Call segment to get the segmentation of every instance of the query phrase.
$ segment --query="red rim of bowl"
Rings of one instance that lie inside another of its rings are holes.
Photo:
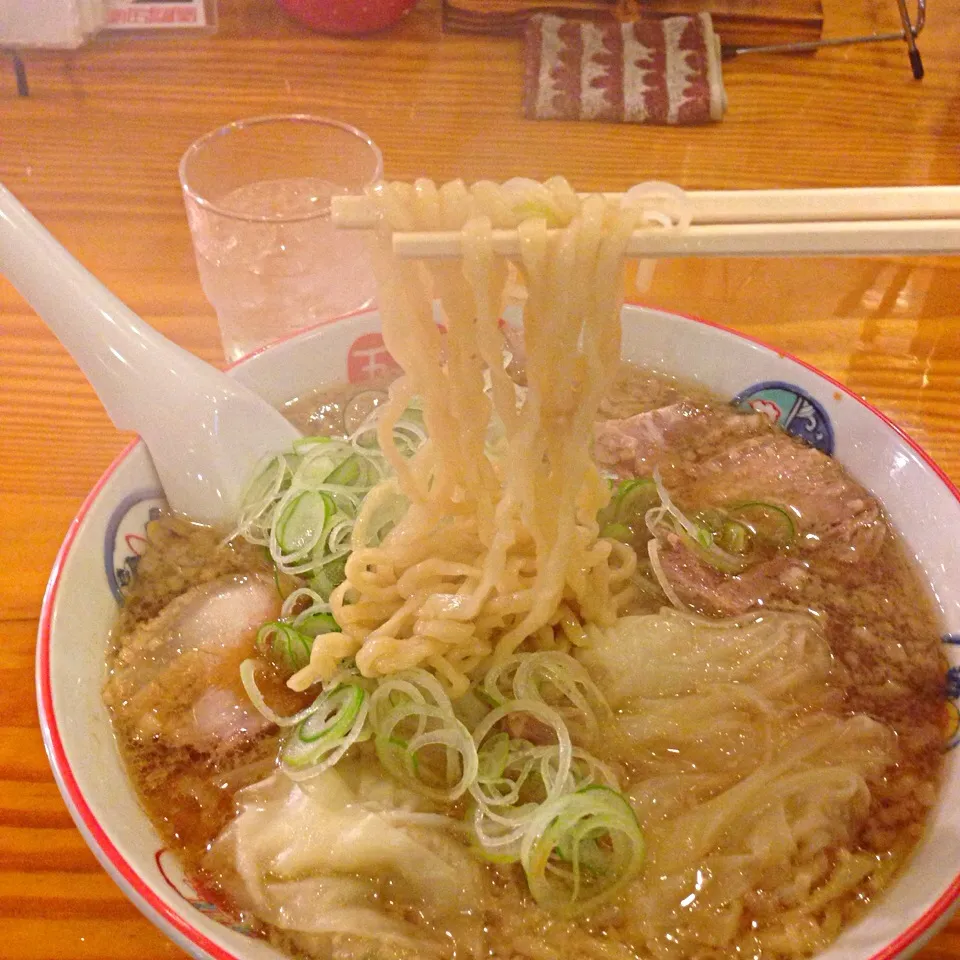
[[[159,897],[118,850],[86,802],[74,775],[61,739],[54,710],[50,671],[51,624],[63,567],[84,520],[105,485],[140,441],[134,439],[115,459],[88,494],[70,525],[55,560],[43,599],[38,633],[37,670],[38,700],[41,730],[47,755],[73,818],[95,846],[94,851],[105,866],[109,865],[161,922],[168,925],[216,960],[242,960],[238,956],[217,944]],[[908,434],[881,411],[841,383],[800,358],[777,349],[752,336],[690,314],[664,311],[689,321],[713,328],[759,346],[779,357],[785,358],[812,372],[858,403],[879,419],[916,453],[960,503],[960,491],[944,472]],[[960,875],[959,871],[939,898],[911,925],[867,960],[891,960],[933,928],[960,895]],[[277,345],[334,323],[330,320],[274,341],[230,365],[230,369]],[[335,319],[340,320],[372,312],[376,308],[366,308]],[[631,299],[630,305],[654,309],[660,309]]]

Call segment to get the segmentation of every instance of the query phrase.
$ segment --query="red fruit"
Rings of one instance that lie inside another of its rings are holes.
[[[279,0],[280,7],[316,31],[338,35],[359,35],[383,29],[395,23],[416,4],[416,0]]]

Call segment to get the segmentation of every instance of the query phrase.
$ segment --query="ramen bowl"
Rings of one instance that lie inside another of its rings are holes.
[[[154,922],[193,957],[223,960],[279,960],[283,955],[224,914],[198,881],[184,874],[174,852],[165,848],[141,807],[123,767],[101,697],[109,632],[134,572],[147,521],[164,505],[158,482],[144,445],[135,442],[118,457],[88,496],[69,529],[52,572],[42,610],[37,659],[37,683],[43,737],[60,790],[82,834],[106,870],[132,900]],[[882,501],[931,590],[941,615],[944,654],[950,668],[945,684],[949,695],[960,695],[960,536],[960,495],[945,476],[908,437],[879,412],[810,366],[733,332],[701,321],[640,307],[624,307],[623,357],[658,370],[696,379],[715,392],[780,421],[784,428],[833,456]],[[957,698],[945,702],[945,748],[948,752],[942,793],[925,835],[901,877],[860,921],[849,925],[820,960],[890,960],[911,955],[945,923],[960,893],[960,766],[952,750],[960,741]],[[362,381],[386,371],[393,363],[384,347],[375,311],[351,316],[271,345],[237,364],[230,373],[277,406],[327,380]]]

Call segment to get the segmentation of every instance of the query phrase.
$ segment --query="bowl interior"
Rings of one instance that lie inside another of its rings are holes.
[[[282,955],[233,925],[180,870],[175,856],[161,846],[124,773],[100,694],[109,632],[136,561],[145,523],[161,502],[159,485],[146,451],[140,443],[129,448],[100,480],[71,526],[52,574],[44,604],[38,648],[37,677],[44,740],[60,787],[74,817],[98,858],[140,908],[193,956],[264,960]],[[715,391],[777,418],[786,428],[838,457],[859,480],[880,498],[926,577],[941,613],[950,693],[958,693],[960,670],[960,561],[960,501],[955,490],[914,444],[876,412],[812,368],[726,330],[683,317],[638,307],[625,307],[623,356],[658,370],[697,379]],[[947,909],[960,892],[960,814],[951,799],[960,797],[960,769],[953,754],[947,760],[942,799],[909,868],[877,907],[820,955],[822,960],[878,960],[911,953],[947,918]],[[391,362],[380,337],[378,315],[366,312],[276,344],[234,367],[233,375],[277,405],[327,380],[366,380]],[[957,703],[948,702],[947,748],[959,741]]]

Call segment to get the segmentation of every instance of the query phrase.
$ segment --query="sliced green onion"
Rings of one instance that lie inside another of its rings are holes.
[[[315,614],[320,613],[330,614],[331,610],[329,603],[314,590],[308,587],[300,587],[287,596],[281,608],[281,619],[300,629],[303,623]]]
[[[632,541],[634,534],[630,527],[622,523],[615,522],[605,524],[600,531],[600,536],[606,538],[615,539],[625,543],[628,543]]]
[[[711,567],[725,574],[734,575],[742,573],[750,564],[749,559],[729,553],[711,541],[708,545],[704,545],[703,540],[695,540],[691,538],[682,530],[677,530],[677,535],[687,548]]]
[[[340,628],[332,613],[322,612],[316,612],[297,620],[296,626],[300,633],[312,638],[331,632],[337,632]]]
[[[402,455],[408,457],[412,456],[426,440],[427,436],[421,411],[413,406],[409,406],[393,426],[393,440]],[[367,454],[375,451],[379,453],[379,443],[377,435],[377,421],[381,412],[380,408],[375,408],[350,437],[350,441],[358,451]]]
[[[616,791],[620,790],[618,778],[610,767],[580,748],[574,746],[572,756],[567,792],[574,792],[590,786],[605,786]],[[547,760],[551,765],[554,761],[552,757]]]
[[[598,515],[602,536],[619,540],[623,542],[632,542],[642,527],[642,522],[648,510],[660,504],[657,484],[650,478],[637,478],[622,481],[614,487],[610,502]]]
[[[301,490],[290,497],[281,510],[274,525],[273,535],[278,546],[286,556],[292,558],[309,553],[318,543],[328,520],[337,508],[327,493],[310,490]]]
[[[311,435],[298,438],[293,442],[292,447],[295,452],[300,455],[304,455],[315,450],[316,448],[336,442],[331,437],[323,436]]]
[[[487,739],[478,751],[479,769],[476,783],[470,789],[478,803],[503,814],[498,808],[513,806],[519,802],[522,794],[526,793],[528,801],[541,802],[548,794],[550,787],[555,783],[557,763],[550,764],[546,757],[558,758],[560,753],[558,745],[538,748],[528,741],[510,738],[506,733],[499,733]],[[536,774],[533,783],[529,783],[531,774]]]
[[[635,518],[642,518],[646,511],[660,502],[657,486],[652,478],[638,478],[625,481],[620,485],[613,501],[616,513],[616,517],[622,521]]]
[[[391,478],[375,486],[366,497],[354,526],[351,544],[354,549],[379,545],[406,512],[409,506],[409,501],[401,492],[396,478]]]
[[[266,558],[273,566],[273,576],[275,588],[282,602],[290,594],[284,594],[283,587],[281,581],[281,571],[277,565],[273,563],[269,550],[268,548],[266,551]]]
[[[266,458],[257,466],[243,496],[244,502],[249,504],[249,509],[256,511],[257,506],[261,503],[265,504],[275,497],[281,486],[288,472],[286,462],[282,455],[275,455]]]
[[[256,683],[256,670],[264,664],[254,659],[247,659],[240,664],[240,677],[245,690],[252,704],[264,718],[280,727],[294,726],[312,714],[316,708],[316,702],[292,716],[286,717],[278,714],[267,705]]]
[[[514,699],[513,679],[517,669],[522,661],[522,654],[517,654],[491,666],[485,675],[482,687],[478,687],[478,691],[488,700],[491,706],[496,707],[501,705],[510,699]]]
[[[411,700],[393,709],[374,724],[374,744],[381,763],[388,772],[401,782],[430,798],[451,803],[464,794],[477,775],[477,752],[469,731],[453,714],[440,708]],[[428,764],[418,755],[430,746],[442,747],[443,764]]]
[[[399,671],[380,680],[372,708],[372,721],[377,724],[379,710],[382,717],[396,706],[409,701],[435,706],[445,713],[454,714],[453,706],[448,695],[436,677],[423,668],[412,668],[407,670]]]
[[[584,666],[568,654],[552,651],[521,655],[522,660],[515,673],[513,683],[514,696],[519,699],[538,699],[559,710],[562,716],[568,717],[572,714],[581,722],[589,736],[595,736],[599,731],[599,719],[611,717],[611,710],[598,686],[593,682]]]
[[[485,858],[496,863],[516,862],[521,856],[521,847],[544,807],[561,798],[598,784],[614,790],[619,786],[614,772],[584,750],[572,746],[564,714],[579,721],[591,732],[598,730],[598,717],[609,715],[610,707],[581,664],[566,654],[548,651],[533,654],[517,654],[490,668],[476,693],[495,706],[478,724],[473,732],[478,754],[477,780],[469,787],[473,803],[470,819],[476,847]],[[557,743],[538,746],[525,739],[513,738],[498,728],[514,714],[529,715],[552,729]]]
[[[659,495],[662,506],[669,515],[673,517],[680,530],[686,533],[688,537],[696,543],[700,543],[706,546],[713,540],[708,530],[695,523],[676,507],[663,484],[658,467],[653,471],[653,479]]]
[[[469,731],[455,715],[449,697],[435,677],[424,670],[418,668],[399,672],[382,680],[371,698],[370,719],[377,754],[384,768],[397,779],[426,796],[440,801],[451,802],[462,796],[476,779],[478,768],[477,750]],[[428,762],[424,752],[431,747],[441,748],[442,762]]]
[[[360,454],[356,454],[341,463],[330,475],[327,479],[328,484],[349,488],[364,488],[369,489],[382,479],[385,466],[378,466],[377,462],[368,456]]]
[[[290,452],[266,459],[259,464],[243,498],[235,534],[268,547],[271,559],[280,573],[317,578],[316,588],[326,597],[343,579],[343,565],[351,549],[351,537],[362,503],[369,492],[389,475],[389,467],[379,450],[362,450],[354,442],[321,437],[299,438]]]
[[[758,559],[755,547],[762,542],[779,549],[792,543],[796,537],[796,528],[793,519],[785,509],[774,504],[760,501],[750,501],[730,507],[702,511],[696,518],[703,522],[698,526],[699,534],[696,538],[689,537],[686,528],[676,530],[684,544],[706,563],[723,573],[734,575],[741,573]]]
[[[670,516],[673,528],[685,545],[709,565],[726,574],[739,574],[749,565],[742,557],[729,553],[715,542],[714,534],[706,523],[698,523],[684,514],[673,502],[663,484],[658,469],[654,469],[653,477],[662,503],[662,511],[656,511],[656,519],[651,523],[648,518],[648,524],[656,533],[656,527],[665,513]]]
[[[347,554],[326,561],[315,573],[311,580],[311,584],[320,596],[327,600],[334,589],[342,583],[345,578],[345,570]]]
[[[471,814],[471,824],[475,847],[487,861],[504,864],[520,861],[520,849],[524,834],[539,808],[538,804],[531,803],[502,809],[503,816],[495,814],[482,804],[475,804]]]
[[[293,729],[284,744],[280,756],[285,772],[294,779],[304,779],[317,775],[335,764],[360,736],[369,710],[369,701],[365,690],[359,683],[344,683],[323,692],[314,703],[311,713]]]
[[[487,740],[482,750],[478,752],[478,779],[481,781],[501,778],[506,768],[510,753],[510,737],[507,733],[503,732],[492,736]]]
[[[610,709],[602,693],[581,664],[568,654],[552,651],[517,654],[492,667],[485,676],[482,690],[493,704],[502,704],[508,699],[538,701],[558,710],[562,716],[577,721],[586,737],[595,737],[599,731],[599,720],[610,716]]]
[[[290,624],[280,621],[272,621],[263,625],[257,633],[256,646],[259,651],[293,674],[309,664],[313,641],[313,637],[302,632]]]
[[[293,484],[306,489],[315,489],[327,484],[330,473],[336,468],[338,459],[336,451],[322,448],[306,456],[302,459],[293,476]]]
[[[487,737],[499,723],[512,713],[529,714],[552,728],[557,738],[557,744],[553,746],[557,753],[557,760],[552,775],[545,780],[544,785],[547,798],[555,796],[564,790],[569,774],[572,758],[572,746],[566,724],[558,711],[538,700],[528,699],[517,699],[508,701],[488,714],[474,731],[473,740],[478,750],[482,750]],[[482,790],[475,786],[470,789],[478,803],[486,803],[487,799]]]
[[[553,799],[538,809],[521,843],[520,858],[533,897],[540,905],[554,913],[566,916],[584,912],[607,900],[641,871],[645,857],[645,841],[633,810],[622,795],[606,787],[594,786]]]
[[[722,525],[720,532],[717,538],[717,542],[720,547],[730,553],[737,554],[742,554],[746,552],[748,545],[750,532],[744,524],[734,520],[725,520]]]
[[[300,744],[312,745],[321,742],[329,742],[344,736],[353,723],[366,695],[364,690],[359,686],[350,685],[337,688],[333,693],[321,695],[325,703],[302,722],[296,732],[297,736],[296,740],[284,754],[285,761],[292,764],[302,752],[299,748]]]
[[[281,454],[264,458],[255,466],[250,479],[241,497],[241,505],[238,515],[236,529],[225,539],[229,540],[238,535],[243,535],[249,542],[268,546],[270,538],[270,529],[272,510],[277,500],[289,485],[290,473],[285,456]]]
[[[755,536],[779,546],[787,545],[795,541],[797,534],[797,528],[793,518],[785,508],[772,503],[761,501],[747,501],[742,503],[726,506],[727,513],[734,521],[738,521],[747,527]]]
[[[546,220],[548,227],[560,226],[562,222],[554,206],[549,202],[531,198],[531,199],[521,201],[512,205],[512,211],[523,220],[534,218],[541,218]]]
[[[326,478],[327,483],[349,486],[356,484],[363,472],[363,465],[368,461],[356,454],[352,454],[338,465]]]
[[[453,725],[421,734],[410,741],[407,750],[415,776],[419,783],[421,792],[447,802],[453,802],[463,795],[477,776],[477,752],[469,732],[460,721],[455,720]],[[437,772],[435,784],[430,782],[426,765],[419,761],[419,752],[431,746],[444,747],[445,770]]]
[[[481,767],[476,785],[471,788],[474,804],[470,819],[476,845],[486,859],[500,864],[520,860],[520,846],[544,802],[549,785],[559,783],[556,773],[559,760],[559,746],[536,747],[526,742],[514,740],[510,744],[510,754],[501,778],[484,776],[485,746],[479,752]],[[611,770],[584,751],[574,748],[570,773],[557,796],[561,796],[599,784],[618,790],[617,779]],[[488,739],[499,744],[502,734]],[[532,795],[538,795],[537,802],[531,802]]]
[[[496,865],[508,865],[519,861],[519,848],[522,837],[517,837],[509,843],[498,846],[494,844],[481,842],[475,821],[471,835],[471,849],[479,858]]]

